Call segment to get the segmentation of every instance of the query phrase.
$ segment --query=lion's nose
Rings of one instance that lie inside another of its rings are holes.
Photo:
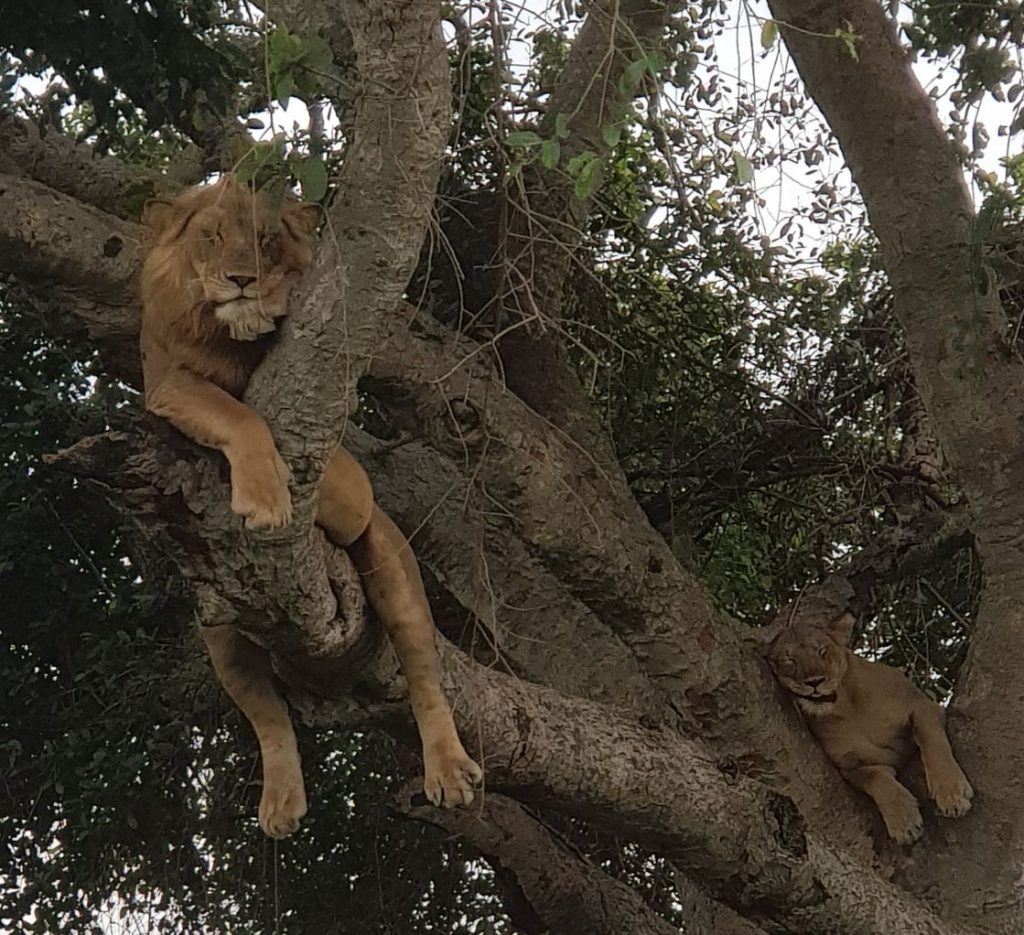
[[[248,285],[256,281],[256,277],[243,275],[235,275],[226,277],[230,281],[236,284],[240,289],[244,289]]]
[[[805,684],[811,687],[816,687],[825,681],[827,677],[822,676],[818,677],[814,677],[805,679]]]

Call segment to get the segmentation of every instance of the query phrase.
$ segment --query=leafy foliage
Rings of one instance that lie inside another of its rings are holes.
[[[218,114],[228,114],[235,86],[246,74],[244,53],[219,25],[223,10],[216,0],[153,0],[147,3],[127,3],[122,0],[47,0],[41,3],[17,4],[18,10],[2,10],[5,24],[0,50],[17,60],[16,73],[40,76],[55,71],[80,103],[89,103],[103,146],[117,135],[119,121],[139,109],[153,130],[169,124],[187,132],[198,132],[197,114],[208,107]]]

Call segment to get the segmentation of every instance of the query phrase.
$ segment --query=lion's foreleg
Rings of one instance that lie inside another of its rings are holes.
[[[373,503],[372,490],[364,471],[344,449],[340,447],[328,466],[321,489],[318,521],[335,541],[345,546],[360,573],[368,600],[388,632],[408,685],[412,710],[419,729],[423,750],[426,795],[434,804],[455,805],[471,803],[474,786],[482,777],[482,771],[464,750],[456,730],[450,708],[442,690],[434,624],[416,560],[408,542],[393,521]]]
[[[265,834],[281,839],[296,830],[307,808],[301,765],[294,729],[285,703],[274,682],[269,654],[230,626],[199,628],[218,678],[232,699],[252,725],[260,746],[263,774],[263,787],[259,811],[259,822]]]
[[[178,368],[165,375],[154,387],[147,386],[147,408],[155,414],[167,419],[181,431],[203,445],[220,449],[231,465],[232,511],[246,518],[246,525],[253,528],[282,526],[291,521],[291,504],[288,486],[289,471],[280,456],[266,423],[256,412],[214,384],[183,368]]]
[[[872,798],[878,807],[890,837],[900,844],[911,844],[921,836],[922,822],[919,805],[913,794],[896,779],[893,767],[878,765],[861,767],[842,771],[849,782]]]
[[[973,789],[954,756],[944,726],[942,708],[929,700],[923,700],[912,712],[911,719],[914,739],[920,751],[928,790],[941,814],[947,817],[958,817],[964,815],[970,808]]]

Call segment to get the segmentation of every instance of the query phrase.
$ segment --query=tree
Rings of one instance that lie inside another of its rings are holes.
[[[701,63],[722,24],[717,4],[596,0],[529,24],[533,46],[524,76],[510,67],[522,38],[502,4],[446,10],[444,47],[438,5],[427,0],[274,4],[261,24],[211,0],[130,5],[101,0],[70,10],[51,0],[23,19],[70,26],[5,38],[11,103],[0,121],[0,236],[8,422],[5,469],[4,592],[13,596],[3,647],[11,731],[3,879],[13,924],[39,931],[82,929],[123,908],[167,930],[582,932],[1014,933],[1021,926],[1017,892],[1024,835],[1013,730],[1023,714],[1013,675],[1021,651],[1021,369],[1011,281],[996,289],[988,249],[1014,220],[1012,183],[974,210],[959,155],[909,66],[894,24],[873,0],[810,4],[773,0],[761,44],[784,40],[860,191],[876,245],[825,178],[811,214],[848,219],[852,233],[828,246],[809,275],[789,260],[800,239],[792,220],[772,239],[755,226],[754,162],[819,164],[831,139],[776,148],[746,120],[790,122],[804,105],[794,84],[731,109]],[[143,200],[219,168],[278,187],[289,174],[327,207],[317,263],[246,399],[266,417],[294,477],[295,521],[285,531],[247,535],[230,513],[221,462],[137,411],[136,298]],[[935,820],[909,856],[879,842],[877,817],[828,764],[771,679],[748,626],[777,616],[823,622],[850,608],[889,659],[918,665],[919,679],[944,694],[968,646],[949,711],[954,745],[979,794],[974,811],[954,828]],[[442,631],[446,684],[466,746],[488,771],[481,809],[440,814],[410,797],[409,717],[395,663],[364,605],[354,570],[311,523],[316,484],[344,414],[345,443],[368,468],[381,502],[413,538]],[[190,622],[235,624],[268,647],[306,737],[313,811],[309,830],[268,857],[290,883],[265,899],[251,795],[230,790],[247,762],[210,712],[222,707],[181,633]],[[963,100],[1013,80],[1001,45],[1019,29],[1018,14],[914,4],[910,38],[919,48],[959,60]],[[295,96],[311,105],[311,129],[253,143],[245,125],[277,99]],[[18,76],[56,73],[68,85],[18,98]],[[374,851],[391,872],[366,872]],[[147,57],[123,53],[144,36]]]

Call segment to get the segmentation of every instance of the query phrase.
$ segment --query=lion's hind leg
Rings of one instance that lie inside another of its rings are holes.
[[[321,489],[317,521],[339,545],[345,546],[360,574],[368,600],[389,634],[408,686],[411,705],[423,746],[425,795],[436,805],[467,805],[473,800],[473,787],[483,777],[480,767],[466,754],[455,727],[450,708],[442,690],[434,624],[416,560],[408,541],[390,518],[373,503],[372,490],[364,471],[344,449],[340,447],[327,467]]]
[[[259,811],[259,823],[264,832],[273,838],[283,838],[296,830],[307,809],[305,792],[296,738],[286,705],[275,684],[269,654],[230,626],[199,627],[218,678],[232,699],[252,725],[260,745],[263,774],[263,787]]]

